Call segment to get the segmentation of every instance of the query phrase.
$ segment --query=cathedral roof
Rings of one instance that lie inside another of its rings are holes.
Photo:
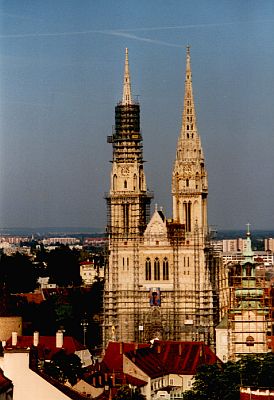
[[[167,234],[166,220],[164,214],[162,210],[158,210],[156,205],[155,210],[147,227],[145,231],[145,235],[160,235]]]

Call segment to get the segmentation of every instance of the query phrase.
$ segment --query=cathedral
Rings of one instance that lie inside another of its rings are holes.
[[[167,218],[161,209],[156,208],[150,217],[150,203],[154,195],[147,190],[142,147],[142,137],[140,125],[140,105],[132,97],[128,53],[126,49],[122,100],[115,106],[115,128],[108,140],[113,149],[112,167],[110,177],[110,190],[106,197],[108,215],[107,230],[109,238],[108,262],[105,273],[104,304],[104,345],[113,340],[128,342],[143,342],[158,338],[164,340],[201,340],[214,347],[214,328],[219,321],[218,273],[219,259],[214,254],[209,237],[207,221],[207,206],[208,186],[204,155],[197,124],[193,94],[190,50],[187,46],[186,58],[185,89],[181,130],[179,135],[173,168],[171,193],[173,208],[172,218]]]

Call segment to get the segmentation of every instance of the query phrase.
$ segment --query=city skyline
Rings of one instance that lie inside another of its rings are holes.
[[[68,1],[50,2],[15,1],[2,3],[0,14],[1,22],[0,39],[1,66],[0,77],[0,163],[0,227],[61,226],[91,226],[102,228],[106,225],[106,207],[103,198],[109,187],[111,148],[106,142],[114,123],[114,107],[122,96],[124,51],[128,46],[133,95],[139,96],[141,111],[141,125],[144,143],[145,168],[149,190],[154,191],[155,203],[163,207],[167,217],[171,217],[171,174],[182,117],[185,67],[185,47],[191,45],[194,96],[199,130],[204,150],[209,182],[209,224],[221,229],[244,229],[247,222],[251,223],[253,229],[269,229],[274,227],[273,207],[274,187],[273,183],[274,167],[273,149],[274,57],[274,3],[265,0],[262,7],[255,1],[208,2],[142,1],[137,3],[121,1],[83,2]]]

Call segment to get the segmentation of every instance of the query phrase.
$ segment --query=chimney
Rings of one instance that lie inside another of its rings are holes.
[[[56,348],[62,348],[63,346],[63,332],[60,330],[58,330],[56,334]]]
[[[12,332],[12,346],[16,346],[17,344],[17,336],[18,336],[17,332]]]
[[[39,332],[37,331],[36,330],[33,334],[33,346],[37,347],[39,343]]]

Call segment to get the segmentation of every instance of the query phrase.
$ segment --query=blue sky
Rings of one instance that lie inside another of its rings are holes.
[[[139,96],[148,188],[154,191],[156,203],[164,207],[167,216],[171,218],[171,174],[180,127],[183,102],[185,65],[185,46],[191,44],[193,83],[199,131],[204,149],[209,178],[209,223],[220,229],[243,229],[248,221],[253,229],[274,229],[274,111],[274,1],[172,0],[166,1],[156,0],[122,1],[92,0],[72,1],[8,0],[0,3],[0,227],[79,226],[93,226],[103,228],[106,223],[106,208],[103,198],[109,187],[112,150],[106,139],[113,129],[115,104],[121,98],[125,47],[129,48],[130,67],[133,93]]]

